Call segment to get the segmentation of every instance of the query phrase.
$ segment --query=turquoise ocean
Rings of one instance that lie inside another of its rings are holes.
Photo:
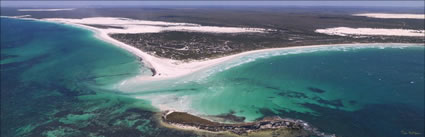
[[[425,50],[424,45],[412,44],[383,44],[343,45],[279,50],[253,54],[241,57],[181,78],[162,81],[153,84],[143,84],[116,86],[124,80],[140,75],[151,75],[150,71],[140,63],[140,59],[121,49],[95,38],[93,32],[65,25],[35,21],[1,18],[1,136],[183,136],[197,136],[189,131],[180,131],[162,127],[155,122],[155,113],[164,107],[188,112],[212,119],[216,116],[233,115],[243,118],[245,122],[254,121],[269,116],[277,116],[304,120],[323,132],[346,137],[381,137],[424,136],[424,62]]]

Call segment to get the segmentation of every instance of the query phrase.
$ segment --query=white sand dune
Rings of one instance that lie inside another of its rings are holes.
[[[315,32],[320,33],[331,35],[346,36],[401,36],[420,37],[424,37],[425,35],[425,30],[421,30],[403,29],[395,29],[375,28],[358,28],[340,27],[336,27],[332,28],[320,29],[315,30]]]
[[[58,22],[77,24],[86,25],[88,24],[93,25],[101,25],[119,27],[123,27],[123,29],[117,28],[106,28],[108,29],[97,28],[107,33],[157,33],[165,31],[192,31],[196,32],[217,33],[240,33],[255,32],[257,33],[266,31],[266,29],[258,28],[249,28],[229,27],[207,26],[203,26],[198,24],[186,23],[175,23],[169,22],[155,21],[137,20],[125,18],[105,17],[90,17],[92,18],[75,19],[53,18],[48,18],[43,20]]]
[[[18,9],[18,11],[23,11],[21,12],[26,11],[24,12],[33,11],[37,11],[35,12],[42,11],[70,11],[75,9],[73,8],[58,8],[54,9]]]
[[[353,16],[363,16],[371,18],[375,18],[392,19],[425,19],[425,14],[399,14],[383,13],[362,13],[360,14],[353,14]]]

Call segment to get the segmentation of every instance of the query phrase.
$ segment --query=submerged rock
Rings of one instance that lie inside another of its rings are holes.
[[[313,87],[308,87],[309,90],[316,93],[323,93],[327,91],[317,88]]]

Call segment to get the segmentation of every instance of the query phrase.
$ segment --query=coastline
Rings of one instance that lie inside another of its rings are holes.
[[[416,44],[420,45],[422,43],[344,43],[340,44],[334,44],[316,45],[296,46],[292,47],[274,48],[262,49],[247,51],[235,54],[212,59],[203,60],[199,60],[187,62],[161,58],[151,56],[160,62],[163,61],[167,61],[168,64],[163,64],[165,66],[160,66],[159,71],[157,65],[157,64],[152,66],[154,70],[158,73],[164,72],[163,70],[167,70],[168,74],[159,76],[158,75],[152,76],[137,76],[128,80],[122,82],[121,85],[122,85],[128,82],[149,82],[156,81],[165,80],[182,77],[197,72],[219,65],[225,62],[230,61],[234,59],[252,54],[259,53],[282,50],[294,50],[301,49],[330,47],[341,46],[352,46],[375,45],[377,46],[382,44],[399,45],[405,45]],[[151,64],[151,61],[146,63]],[[167,75],[171,73],[173,75]],[[157,61],[153,63],[158,63]],[[127,45],[122,43],[120,44]],[[158,65],[162,65],[162,64],[158,64]]]
[[[346,45],[360,45],[371,44],[369,45],[377,44],[378,46],[381,44],[385,44],[389,46],[387,47],[392,47],[390,46],[395,45],[406,44],[407,47],[409,43],[355,43],[351,44],[333,44],[319,45],[301,46],[278,48],[264,49],[248,51],[236,54],[230,55],[229,56],[233,56],[233,58],[229,58],[226,60],[221,61],[223,62],[215,62],[218,63],[212,66],[218,65],[224,62],[243,56],[249,56],[249,54],[252,54],[262,52],[266,52],[280,50],[294,49],[298,49],[302,50],[305,48],[324,47],[323,50],[327,47],[336,47]],[[118,47],[128,51],[137,56],[141,58],[143,58],[136,54],[137,52],[141,52],[143,53],[144,52],[140,50],[135,48],[133,48],[137,50],[133,53],[130,48],[129,48],[125,46],[133,47],[111,38],[109,39],[106,37],[110,37],[106,34],[102,35],[102,31],[97,31],[94,27],[92,31],[89,26],[85,26],[83,25],[79,26],[79,24],[66,24],[68,25],[72,25],[76,27],[82,27],[83,29],[87,29],[93,32],[95,32],[95,37],[106,42],[113,44]],[[198,129],[190,129],[194,127],[183,126],[182,127],[178,127],[175,129],[182,129],[193,130],[207,132],[209,131],[205,131]],[[190,62],[187,64],[193,63],[207,61],[209,60],[201,60],[197,61]],[[423,43],[410,43],[413,44],[417,44],[423,47]],[[224,56],[224,57],[215,58],[218,59],[228,57],[228,56]],[[162,79],[166,79],[170,77],[161,77]],[[180,65],[178,64],[171,64],[174,65]],[[176,60],[173,60],[178,62],[176,63],[180,63]],[[156,59],[157,57],[152,56]],[[183,64],[184,62],[179,61]],[[124,44],[125,45],[120,45],[120,44]],[[148,77],[143,77],[146,78],[150,78]],[[58,24],[62,24],[64,23],[60,23]],[[114,43],[114,41],[116,42],[118,43]],[[145,63],[149,63],[151,62],[147,62]],[[55,23],[57,22],[52,22]],[[113,41],[108,41],[111,40]],[[349,46],[352,47],[354,46]],[[210,59],[213,60],[215,59]],[[205,67],[208,68],[210,67]]]
[[[143,63],[153,71],[151,72],[155,74],[151,76],[137,76],[131,79],[131,81],[145,82],[165,80],[185,76],[201,70],[215,66],[227,61],[240,57],[252,54],[280,50],[288,50],[295,49],[314,48],[323,47],[342,46],[373,45],[380,45],[385,44],[396,45],[423,44],[421,43],[359,43],[355,42],[351,43],[340,43],[317,45],[311,45],[297,46],[274,48],[260,49],[256,50],[246,51],[239,53],[226,56],[222,56],[217,58],[201,60],[194,60],[186,62],[184,61],[170,59],[158,57],[149,54],[141,50],[117,40],[110,37],[107,32],[97,28],[86,25],[61,21],[58,21],[43,19],[26,18],[1,16],[7,18],[22,19],[40,21],[46,22],[53,23],[63,24],[84,29],[91,31],[95,33],[95,37],[101,40],[114,45],[127,51],[140,58]],[[127,80],[120,83],[123,84],[129,81]]]

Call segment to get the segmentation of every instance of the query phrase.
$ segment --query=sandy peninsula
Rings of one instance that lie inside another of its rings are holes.
[[[192,61],[187,62],[154,56],[132,46],[112,38],[107,34],[120,33],[159,33],[165,31],[191,31],[209,33],[266,33],[273,30],[258,28],[221,27],[217,26],[203,26],[198,24],[188,23],[180,23],[156,21],[138,20],[125,18],[103,17],[96,17],[92,18],[75,19],[55,18],[48,18],[40,19],[24,18],[31,20],[37,20],[65,24],[90,30],[94,32],[96,37],[124,49],[141,58],[144,64],[155,71],[154,76],[139,76],[123,81],[120,85],[141,83],[151,81],[156,81],[184,76],[219,64],[226,61],[251,54],[271,51],[283,49],[297,49],[318,47],[329,46],[329,44],[324,45],[298,46],[293,47],[273,48],[248,51],[218,58]],[[343,36],[350,35],[380,35],[401,36],[423,36],[425,32],[422,30],[419,31],[415,30],[389,29],[351,28],[341,27],[333,28],[316,30],[317,33],[323,33],[331,35],[339,35]],[[93,25],[101,25],[104,27],[93,27]],[[11,17],[15,19],[20,17]]]
[[[96,37],[102,40],[109,42],[126,50],[141,58],[145,64],[155,70],[156,74],[151,77],[142,76],[136,79],[145,81],[160,80],[167,78],[173,78],[186,75],[202,69],[210,67],[239,55],[228,56],[216,59],[201,61],[184,62],[165,58],[155,57],[134,47],[121,42],[110,37],[108,34],[113,33],[158,33],[164,31],[193,31],[211,33],[254,33],[263,33],[267,30],[259,28],[246,28],[228,27],[206,26],[202,26],[197,24],[185,23],[173,23],[157,21],[146,21],[121,18],[98,17],[98,18],[71,19],[51,18],[41,19],[44,21],[62,23],[87,29],[96,32]],[[117,27],[123,27],[123,29],[109,28],[100,28],[89,26],[89,24],[114,26]]]
[[[148,67],[155,70],[156,74],[153,76],[141,76],[128,80],[131,81],[135,81],[139,82],[148,81],[154,81],[161,80],[183,76],[221,63],[222,62],[229,60],[235,57],[260,51],[245,52],[242,54],[238,54],[215,59],[196,61],[186,62],[153,56],[132,46],[111,38],[108,34],[113,33],[158,33],[162,31],[167,31],[171,30],[176,31],[198,31],[212,33],[245,33],[250,32],[263,33],[267,30],[259,28],[246,28],[228,27],[202,26],[197,24],[183,23],[175,23],[156,21],[149,21],[135,20],[124,18],[101,17],[95,18],[72,19],[58,18],[47,18],[43,19],[23,18],[17,17],[6,17],[9,18],[17,18],[29,20],[46,21],[48,22],[64,24],[86,29],[93,31],[97,38],[110,43],[123,49],[124,49],[141,58],[144,64]],[[118,27],[119,26],[124,28],[122,29],[100,28],[89,26],[94,24],[97,25],[106,25]],[[126,80],[122,83],[128,82]]]
[[[229,27],[207,26],[203,26],[198,24],[186,23],[180,23],[156,21],[136,20],[125,18],[103,17],[96,17],[94,18],[73,19],[57,18],[46,18],[41,20],[50,22],[61,23],[88,29],[96,32],[96,37],[100,39],[111,43],[128,51],[141,58],[146,65],[155,71],[154,76],[139,76],[122,82],[121,84],[132,83],[139,83],[149,81],[155,81],[179,77],[187,75],[203,69],[208,68],[232,59],[254,53],[271,51],[279,49],[292,49],[312,47],[320,47],[324,45],[318,45],[298,47],[291,47],[266,49],[249,51],[241,53],[218,58],[186,62],[153,56],[132,46],[111,38],[108,34],[115,33],[159,33],[165,31],[192,31],[210,33],[266,33],[271,30],[260,28],[247,28]],[[395,35],[400,35],[400,30],[402,35],[411,36],[418,36],[423,35],[423,31],[419,33],[415,32],[401,30],[385,29],[385,31],[378,34]],[[374,34],[377,29],[366,29],[361,31],[362,33],[369,34]],[[102,28],[90,26],[91,25],[104,25]],[[328,29],[318,31],[318,33],[329,31]],[[330,33],[334,33],[335,29],[331,29]],[[346,28],[353,32],[357,30]]]

